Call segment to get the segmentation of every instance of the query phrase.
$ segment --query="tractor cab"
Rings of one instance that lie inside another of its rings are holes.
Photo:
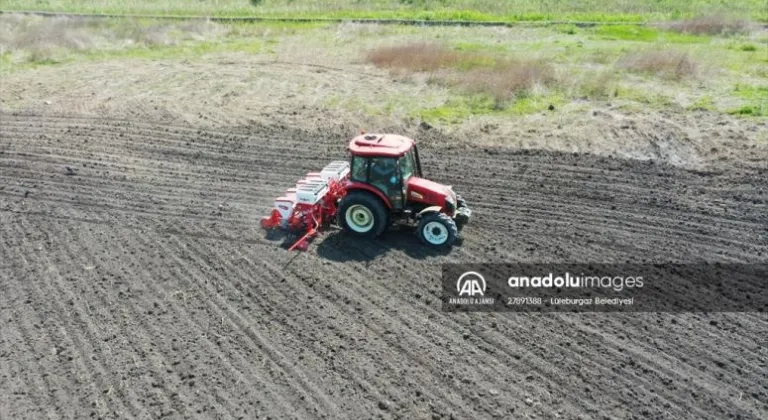
[[[468,221],[470,212],[463,200],[454,193],[451,187],[424,179],[417,147],[412,139],[394,134],[362,134],[351,140],[348,148],[350,153],[350,175],[345,187],[348,194],[340,205],[338,217],[340,225],[350,232],[366,236],[379,236],[395,218],[410,218],[417,221],[430,214],[435,218],[442,219],[436,223],[448,224],[446,228],[434,227],[433,231],[440,234],[429,242],[435,245],[452,242],[460,227]],[[457,211],[459,207],[464,207],[461,211]]]
[[[405,210],[407,202],[409,181],[413,178],[421,178],[421,168],[417,149],[413,140],[402,136],[369,134],[360,136],[352,140],[349,149],[351,154],[350,169],[350,180],[353,188],[359,188],[367,190],[377,195],[387,207],[395,211]]]

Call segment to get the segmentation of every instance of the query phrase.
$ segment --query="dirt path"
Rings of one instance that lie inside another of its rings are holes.
[[[735,169],[724,172],[694,172],[652,163],[549,152],[517,152],[502,148],[440,150],[437,139],[424,138],[421,153],[429,177],[452,185],[470,201],[477,217],[465,231],[464,244],[445,256],[424,249],[406,228],[362,244],[333,231],[315,242],[306,254],[289,253],[265,237],[256,224],[274,198],[302,174],[344,156],[345,140],[325,134],[264,127],[219,131],[136,121],[4,115],[0,120],[0,418],[372,418],[751,419],[768,418],[768,317],[764,314],[460,314],[440,312],[439,264],[448,261],[683,261],[768,262],[768,179],[764,170]]]

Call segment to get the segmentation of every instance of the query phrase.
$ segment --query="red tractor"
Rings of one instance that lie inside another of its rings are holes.
[[[384,233],[394,221],[417,223],[417,235],[425,244],[439,248],[450,247],[455,241],[461,229],[470,220],[471,212],[464,200],[454,192],[452,188],[423,178],[418,152],[414,141],[407,137],[391,134],[362,134],[351,140],[348,149],[351,156],[350,161],[334,161],[319,172],[310,173],[282,196],[277,199],[271,215],[262,219],[261,226],[266,229],[284,229],[304,232],[303,236],[289,249],[307,249],[309,239],[316,235],[320,226],[336,223],[351,235],[362,237],[376,237]]]

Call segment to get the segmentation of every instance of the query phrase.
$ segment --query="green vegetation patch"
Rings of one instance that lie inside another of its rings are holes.
[[[694,103],[687,107],[688,110],[709,111],[716,111],[716,107],[713,100],[710,96],[703,96],[698,98]]]
[[[151,45],[147,46],[141,45],[123,49],[72,51],[63,50],[41,51],[34,51],[26,56],[22,61],[13,63],[8,69],[16,70],[51,65],[56,65],[74,62],[81,60],[102,60],[120,58],[151,60],[160,60],[198,57],[204,55],[225,52],[238,52],[255,54],[263,51],[265,43],[257,39],[241,39],[237,40],[189,42],[175,45]],[[2,58],[3,62],[12,62],[11,53],[5,53]]]
[[[459,123],[474,115],[482,115],[497,114],[500,112],[495,107],[495,102],[494,98],[488,95],[474,95],[470,96],[461,96],[450,99],[444,104],[437,107],[420,110],[415,113],[421,119],[427,121],[439,122],[453,124]]]
[[[761,116],[761,117],[768,116],[768,85],[756,86],[737,84],[734,88],[735,95],[745,100],[746,103],[739,107],[728,111],[729,113],[738,115]]]
[[[507,45],[496,43],[490,44],[492,43],[471,42],[463,41],[454,44],[453,49],[460,52],[506,52],[508,49]]]
[[[754,86],[738,84],[734,88],[734,92],[740,97],[748,100],[763,101],[763,102],[768,101],[768,85],[760,86]]]
[[[629,25],[606,25],[596,27],[592,29],[592,33],[600,39],[611,40],[646,42],[694,43],[702,43],[710,41],[710,37],[706,36],[680,33],[662,30],[651,26]]]
[[[536,113],[555,109],[566,101],[560,94],[548,94],[534,95],[520,94],[507,104],[501,105],[494,96],[483,94],[476,95],[465,95],[453,97],[440,106],[415,111],[411,115],[426,121],[453,124],[457,124],[473,116],[516,116]]]
[[[600,22],[641,22],[689,18],[702,13],[715,14],[726,12],[747,16],[757,20],[768,21],[764,0],[736,0],[725,3],[721,0],[636,0],[632,1],[620,0],[550,0],[546,2],[495,0],[257,0],[227,0],[205,1],[175,0],[89,0],[4,0],[2,10],[32,10],[89,13],[239,17],[257,16],[294,18],[301,17],[406,19],[427,20],[488,21],[577,21]]]
[[[670,97],[658,92],[652,92],[632,86],[620,85],[616,89],[616,98],[628,100],[658,109],[668,107],[674,105],[673,101]]]

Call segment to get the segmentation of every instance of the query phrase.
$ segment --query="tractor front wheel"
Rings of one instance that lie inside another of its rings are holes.
[[[422,217],[419,222],[417,230],[417,235],[422,242],[428,245],[438,248],[446,248],[452,246],[458,235],[458,229],[455,221],[445,214],[441,213],[430,213]]]
[[[338,215],[338,223],[344,230],[356,236],[365,237],[376,237],[382,234],[386,228],[388,223],[387,211],[383,203],[376,197],[369,193],[357,191],[353,191],[346,195],[342,200],[339,206]]]

